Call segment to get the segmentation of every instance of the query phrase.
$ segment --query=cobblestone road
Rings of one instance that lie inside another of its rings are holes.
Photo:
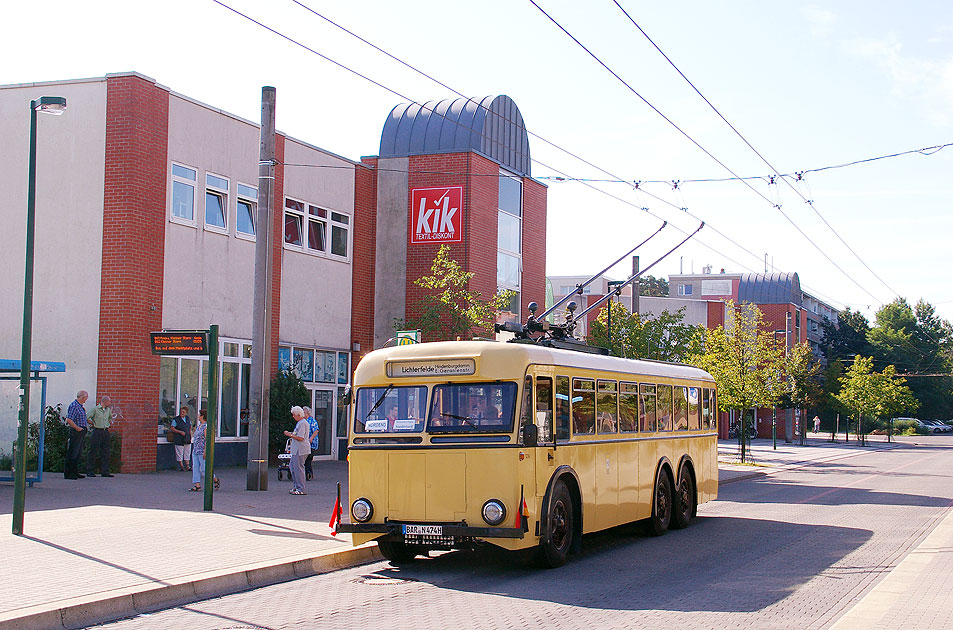
[[[932,530],[953,504],[953,449],[941,443],[860,454],[722,486],[719,500],[699,507],[699,518],[687,529],[650,539],[636,525],[586,537],[583,552],[560,570],[542,571],[528,567],[519,557],[501,552],[447,553],[399,569],[380,563],[246,592],[109,624],[111,629],[224,628],[529,628],[710,628],[720,630],[740,625],[762,628],[826,628],[850,609]],[[936,627],[936,619],[926,616],[912,627]]]

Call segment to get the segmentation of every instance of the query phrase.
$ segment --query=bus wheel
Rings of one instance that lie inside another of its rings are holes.
[[[664,470],[660,470],[656,481],[652,509],[652,515],[649,521],[649,530],[652,535],[661,536],[668,529],[672,516],[672,495],[671,484],[668,476]]]
[[[695,490],[691,475],[687,467],[683,466],[680,472],[678,486],[675,493],[675,502],[673,515],[671,526],[679,529],[687,527],[695,510]]]
[[[537,559],[540,565],[547,568],[553,568],[563,565],[566,561],[575,534],[574,521],[574,508],[572,499],[564,482],[560,480],[555,483],[547,517],[547,534],[540,544],[537,554]]]
[[[419,550],[416,546],[406,544],[405,542],[391,542],[378,540],[378,544],[381,554],[394,565],[413,561],[417,555]]]

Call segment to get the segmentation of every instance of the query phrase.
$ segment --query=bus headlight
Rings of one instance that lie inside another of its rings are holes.
[[[369,500],[363,498],[359,498],[352,503],[351,512],[353,517],[360,522],[366,522],[371,519],[373,512],[373,507]]]
[[[492,526],[498,525],[504,521],[506,514],[505,508],[501,501],[493,499],[486,501],[482,508],[482,516],[486,523]]]

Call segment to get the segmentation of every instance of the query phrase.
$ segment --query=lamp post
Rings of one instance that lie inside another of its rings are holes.
[[[12,526],[13,535],[23,535],[23,517],[25,500],[26,450],[27,429],[29,420],[32,329],[34,253],[35,217],[36,130],[37,126],[37,112],[59,115],[66,110],[66,98],[45,96],[30,102],[31,127],[30,136],[25,261],[24,304],[23,315],[20,386],[19,391],[18,429],[15,468],[14,504]]]

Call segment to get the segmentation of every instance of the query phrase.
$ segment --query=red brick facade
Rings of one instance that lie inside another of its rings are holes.
[[[103,234],[97,395],[109,395],[121,415],[115,426],[122,437],[122,470],[127,473],[156,470],[156,418],[158,413],[159,357],[151,355],[149,333],[162,328],[162,313],[167,181],[169,92],[138,76],[107,77]]]
[[[376,253],[377,173],[376,168],[377,158],[365,158],[361,160],[366,166],[355,167],[353,262],[352,270],[351,323],[352,342],[360,343],[361,352],[352,354],[353,369],[361,355],[374,349],[374,309]]]

